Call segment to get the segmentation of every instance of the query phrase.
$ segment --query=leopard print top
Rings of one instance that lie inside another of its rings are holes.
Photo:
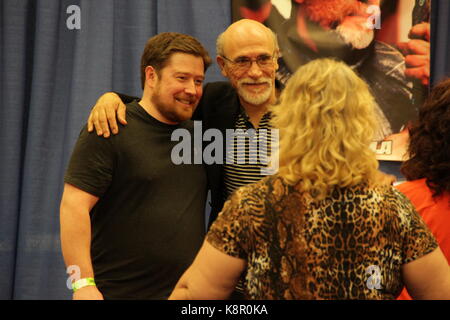
[[[244,284],[246,297],[250,299],[395,299],[402,289],[401,266],[433,251],[438,245],[431,233],[406,197],[390,186],[370,188],[365,184],[347,188],[335,188],[324,200],[315,201],[288,185],[278,176],[271,176],[237,190],[229,199],[207,235],[207,242],[227,254],[247,261]]]

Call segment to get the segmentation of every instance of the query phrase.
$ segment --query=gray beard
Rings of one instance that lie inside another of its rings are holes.
[[[272,88],[268,89],[264,92],[260,94],[254,95],[255,94],[250,94],[243,89],[239,89],[238,92],[239,92],[239,96],[246,102],[253,105],[260,105],[266,102],[270,99],[271,95],[271,89]]]

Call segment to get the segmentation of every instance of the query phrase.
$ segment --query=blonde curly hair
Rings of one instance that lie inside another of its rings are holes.
[[[346,187],[366,182],[370,184],[374,182],[378,164],[373,151],[369,147],[375,130],[374,100],[366,83],[345,63],[329,59],[316,59],[299,68],[289,81],[280,98],[280,102],[270,108],[273,114],[272,125],[280,130],[280,163],[279,174],[291,185],[298,185],[301,191],[307,192],[316,199],[322,199],[335,187]]]

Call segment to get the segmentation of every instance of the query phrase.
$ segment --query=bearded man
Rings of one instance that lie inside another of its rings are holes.
[[[179,129],[193,131],[193,125],[190,119],[202,96],[204,74],[211,61],[207,52],[194,37],[178,33],[162,33],[149,39],[145,47],[141,62],[142,100],[128,104],[127,109],[128,125],[122,134],[107,140],[88,133],[85,127],[81,132],[73,153],[64,179],[65,183],[60,212],[62,250],[66,265],[80,269],[80,278],[73,282],[74,299],[166,299],[182,273],[190,264],[201,245],[205,233],[204,215],[207,187],[206,174],[202,165],[175,165],[171,158],[171,152],[176,143],[170,140],[173,131]]]

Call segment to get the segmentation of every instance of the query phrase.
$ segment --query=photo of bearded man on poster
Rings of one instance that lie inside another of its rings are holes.
[[[331,57],[344,61],[367,82],[377,103],[377,116],[380,129],[375,133],[374,140],[394,140],[395,156],[385,160],[402,160],[408,139],[407,128],[409,122],[417,118],[417,111],[427,95],[430,73],[430,26],[429,22],[430,0],[416,0],[411,15],[412,28],[409,33],[409,42],[390,44],[377,39],[377,32],[394,32],[385,21],[396,14],[400,1],[384,0],[246,0],[232,0],[232,11],[233,19],[248,18],[264,23],[276,33],[281,51],[277,76],[278,83],[282,89],[298,67],[318,58]]]

